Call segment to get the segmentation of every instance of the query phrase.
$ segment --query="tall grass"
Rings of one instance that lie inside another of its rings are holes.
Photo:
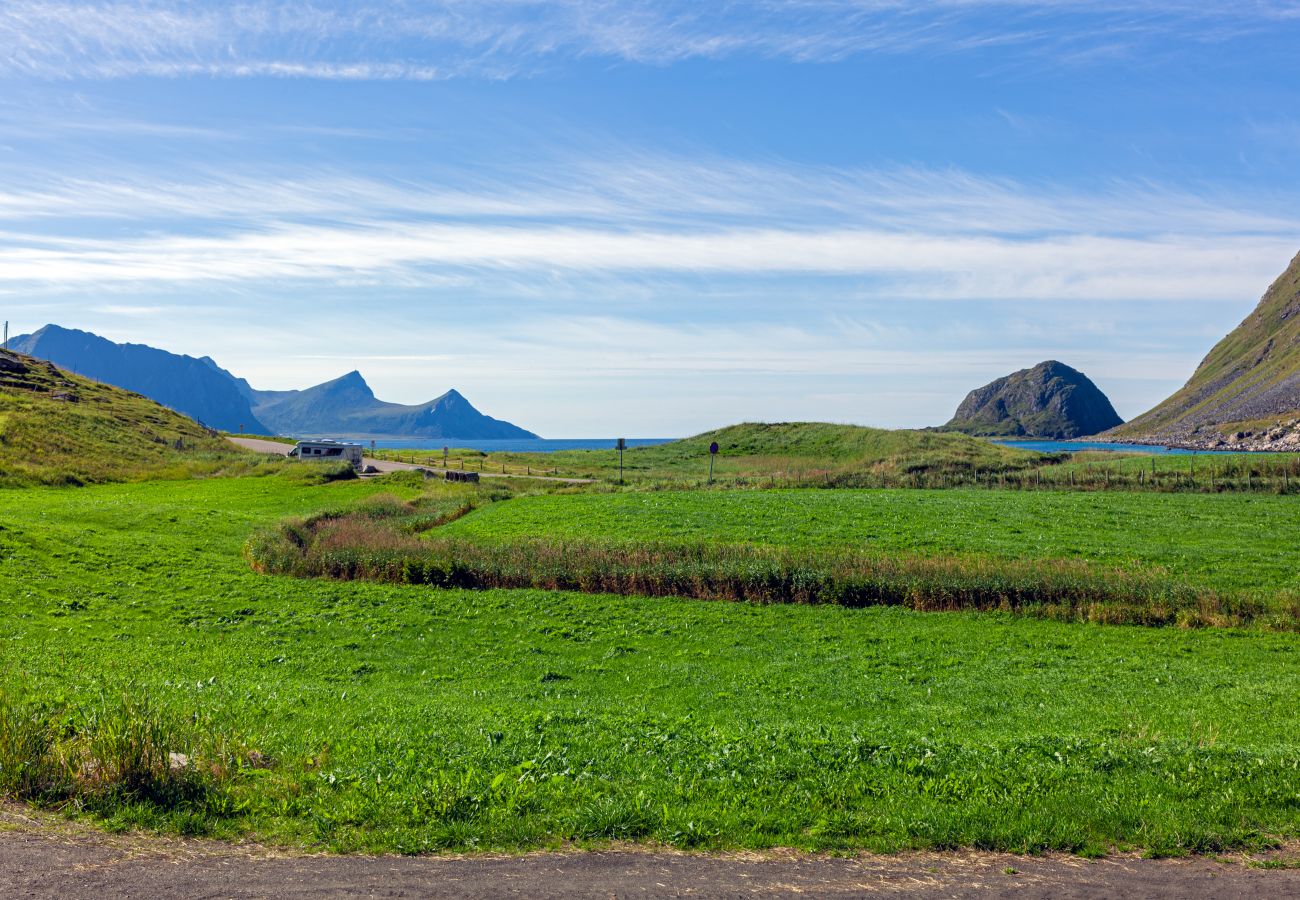
[[[77,708],[53,706],[27,699],[11,691],[0,688],[0,796],[37,803],[109,811],[130,803],[170,811],[185,811],[203,817],[228,813],[230,804],[225,785],[230,769],[201,746],[201,742],[161,711],[146,694],[134,690],[117,695],[102,694],[96,702]]]
[[[1300,619],[1300,597],[1271,598],[1221,592],[1185,584],[1159,568],[1108,568],[1076,560],[1023,560],[966,556],[883,556],[845,550],[810,550],[702,543],[645,543],[634,545],[532,539],[504,545],[447,537],[421,537],[402,528],[400,509],[389,505],[380,516],[364,510],[284,523],[250,538],[244,553],[257,571],[298,576],[369,580],[461,588],[525,588],[763,603],[835,604],[845,606],[895,605],[921,611],[996,610],[1060,620],[1117,624],[1201,626],[1259,625],[1290,630]]]

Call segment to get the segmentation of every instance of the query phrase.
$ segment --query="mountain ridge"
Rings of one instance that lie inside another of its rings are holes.
[[[8,342],[11,349],[70,368],[94,379],[139,393],[211,427],[231,432],[296,434],[302,436],[330,436],[462,439],[531,439],[539,436],[516,425],[483,414],[454,388],[423,404],[405,405],[379,400],[359,371],[353,370],[334,379],[300,390],[260,391],[222,367],[211,356],[195,357],[177,354],[142,344],[119,344],[92,333],[51,324]]]
[[[254,411],[278,431],[309,436],[340,434],[366,438],[399,437],[498,439],[531,439],[539,436],[518,426],[481,413],[455,388],[425,403],[406,405],[378,400],[360,372],[354,370],[335,379],[301,391],[283,392],[254,392]]]

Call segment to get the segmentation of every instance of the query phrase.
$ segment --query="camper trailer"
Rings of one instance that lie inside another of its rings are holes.
[[[287,456],[308,461],[320,460],[333,461],[346,461],[359,469],[362,464],[362,447],[358,444],[329,440],[304,440],[298,442]]]

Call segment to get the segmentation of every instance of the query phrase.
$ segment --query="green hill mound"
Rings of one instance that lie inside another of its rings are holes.
[[[1244,449],[1300,450],[1300,255],[1296,256],[1283,274],[1269,288],[1251,314],[1212,349],[1183,388],[1155,408],[1107,434],[1117,439],[1201,447],[1234,446]]]
[[[1047,456],[1004,447],[959,433],[884,429],[824,423],[799,422],[764,424],[746,422],[663,444],[631,448],[624,455],[624,479],[635,482],[672,484],[702,481],[709,475],[709,444],[717,442],[720,450],[714,469],[715,481],[757,484],[862,486],[944,484],[956,476],[967,478],[978,473],[1007,472],[1043,464]],[[619,477],[619,455],[611,443],[610,450],[579,450],[544,453],[491,453],[491,463],[522,471],[527,464],[533,471],[606,480]],[[441,452],[426,456],[441,461]]]
[[[943,429],[975,435],[1061,440],[1092,435],[1123,423],[1109,400],[1086,375],[1060,362],[1047,361],[996,380],[971,392]]]
[[[698,456],[700,448],[717,441],[721,457],[783,457],[837,464],[847,463],[868,466],[887,466],[906,471],[921,471],[955,466],[987,469],[1006,466],[1021,458],[1028,460],[1034,456],[965,435],[911,430],[890,430],[851,425],[799,422],[765,424],[747,423],[726,427],[672,443],[636,450],[648,457]]]
[[[137,394],[69,374],[50,363],[0,349],[0,485],[83,483],[129,480],[166,474],[168,470],[182,471],[196,463],[235,455],[228,442],[186,417]]]

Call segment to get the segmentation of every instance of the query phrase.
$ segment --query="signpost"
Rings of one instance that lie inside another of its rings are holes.
[[[623,438],[619,438],[616,445],[619,455],[619,480],[618,482],[621,486],[624,482],[624,461],[623,457],[626,446],[626,440]]]
[[[448,468],[448,463],[449,447],[444,445],[443,452],[444,469]]]
[[[719,451],[719,444],[715,441],[709,445],[709,472],[708,483],[712,484],[713,478],[714,460]]]

